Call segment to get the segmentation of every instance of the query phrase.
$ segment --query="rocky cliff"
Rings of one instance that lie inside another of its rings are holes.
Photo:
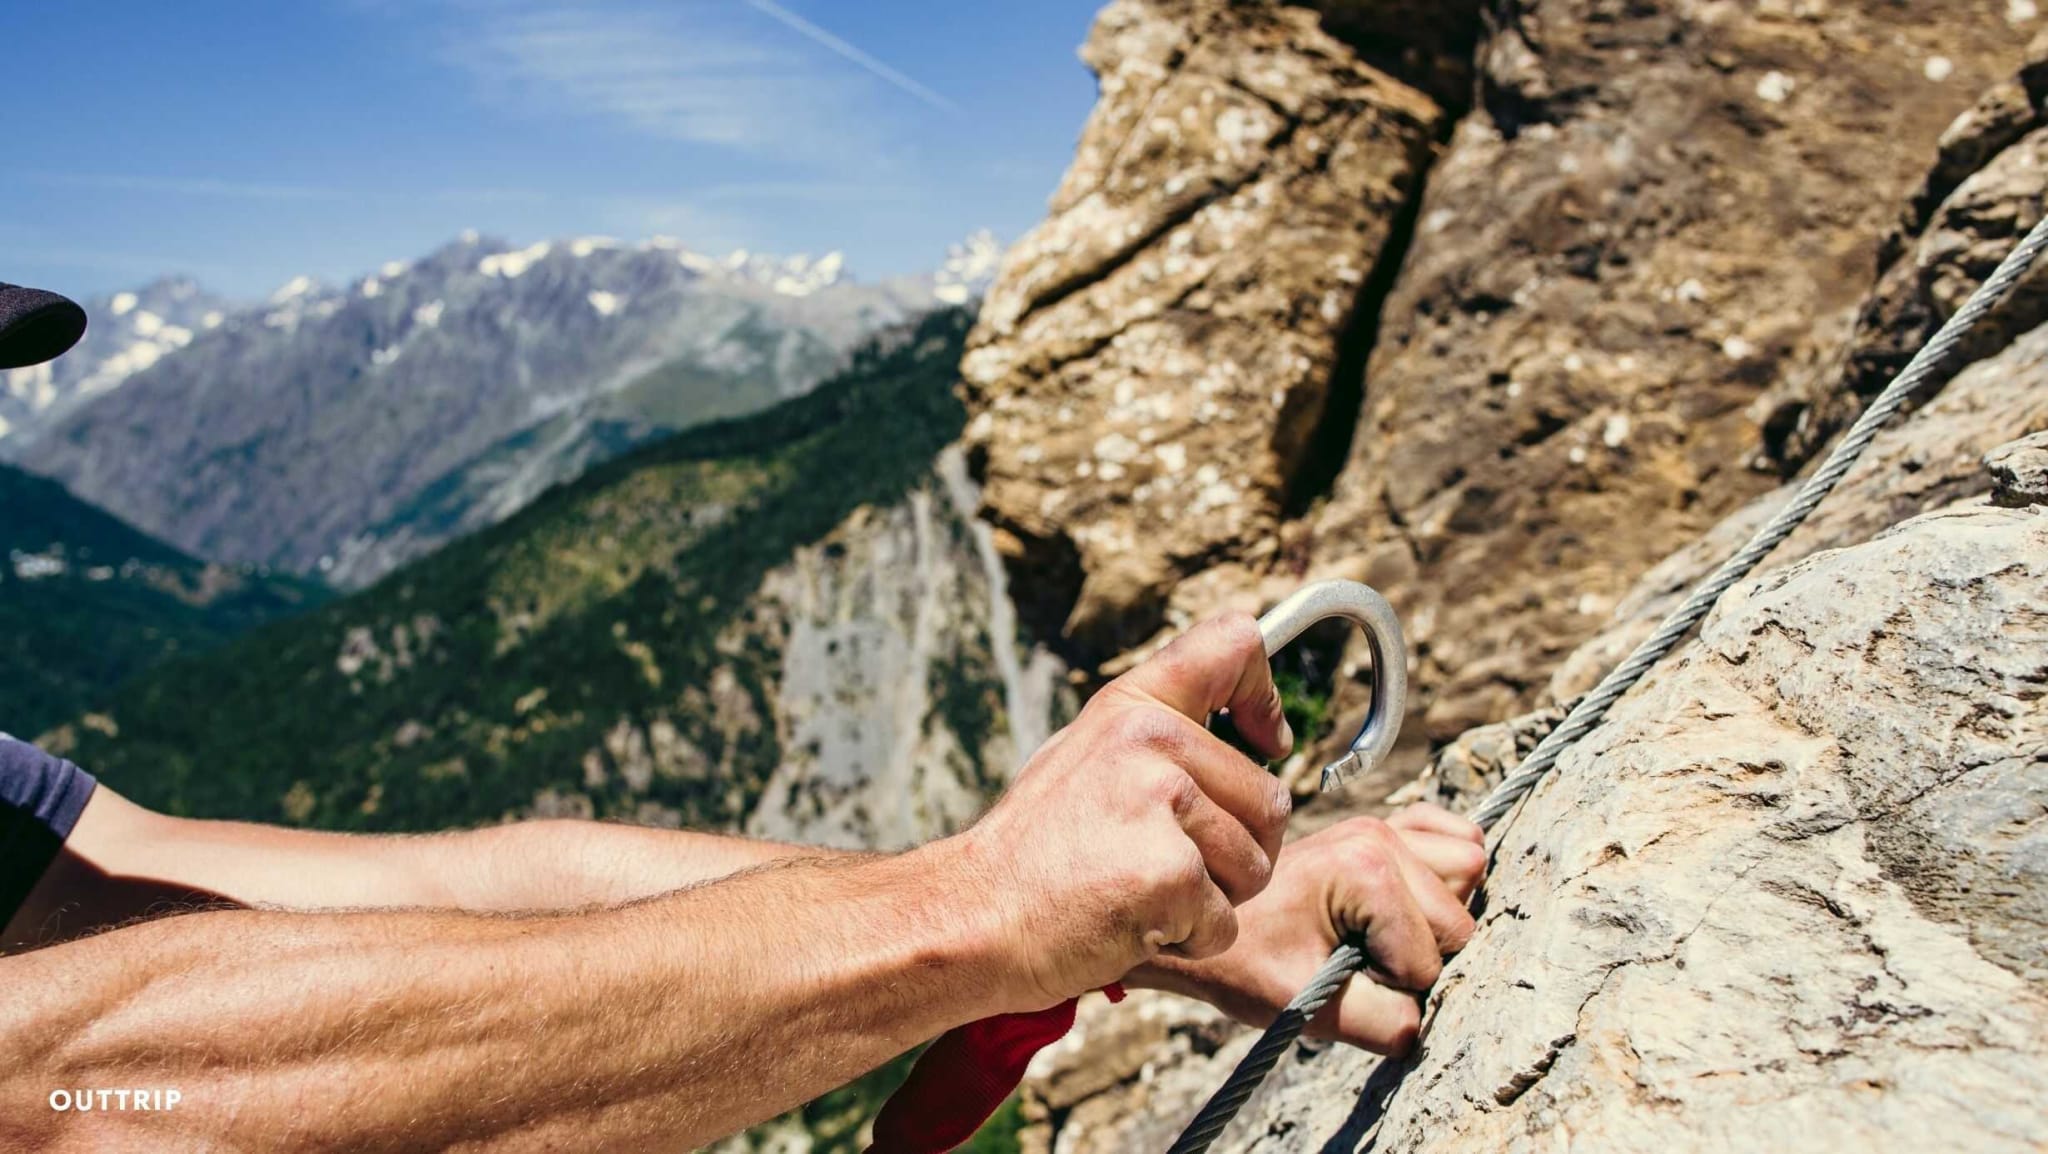
[[[1458,12],[1419,16],[1411,53],[1386,52],[1388,31],[1353,42],[1328,6],[1119,0],[1104,11],[1086,55],[1104,74],[1102,100],[1048,223],[1013,252],[970,348],[970,443],[1001,544],[1076,658],[1110,673],[1183,622],[1228,604],[1257,609],[1309,576],[1362,577],[1393,597],[1413,642],[1407,794],[1469,801],[1776,505],[1796,475],[2043,212],[2042,67],[2033,5],[1645,3],[1497,0],[1469,42],[1470,108],[1455,95]],[[1967,351],[1977,363],[1882,438],[1839,492],[1584,744],[1501,833],[1478,936],[1433,993],[1422,1047],[1404,1063],[1298,1047],[1220,1150],[1827,1147],[2037,1149],[2048,1070],[2046,907],[2048,556],[2039,431],[2048,428],[2048,335],[2037,277]],[[1250,1040],[1206,1008],[1143,996],[1122,1007],[1087,1006],[1076,1034],[1040,1059],[1026,1098],[1030,1147],[1067,1152],[1163,1148]],[[1218,140],[1239,91],[1283,87],[1267,133]],[[1382,805],[1393,776],[1308,808],[1305,823]],[[1357,654],[1333,685],[1341,712],[1362,708]],[[1239,175],[1177,202],[1210,163]],[[1371,170],[1296,157],[1306,142]],[[1074,221],[1124,222],[1082,241]]]

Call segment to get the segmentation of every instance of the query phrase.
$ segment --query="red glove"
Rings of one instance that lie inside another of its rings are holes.
[[[1001,1015],[974,1022],[943,1035],[921,1055],[906,1082],[887,1101],[876,1118],[870,1154],[942,1154],[966,1142],[1018,1087],[1029,1062],[1042,1048],[1067,1034],[1074,1022],[1078,998],[1041,1011]],[[1124,990],[1114,983],[1103,990],[1113,1003],[1123,1000]]]

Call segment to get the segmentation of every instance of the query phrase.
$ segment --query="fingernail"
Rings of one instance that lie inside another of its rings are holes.
[[[1279,738],[1283,755],[1292,751],[1295,740],[1295,735],[1288,720],[1282,715],[1279,726]]]

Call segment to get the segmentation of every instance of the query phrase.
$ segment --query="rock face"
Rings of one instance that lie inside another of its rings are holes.
[[[1875,292],[1860,310],[1852,337],[1839,354],[1815,372],[1790,379],[1757,402],[1768,454],[1784,468],[1796,468],[1841,430],[1957,309],[2018,239],[2041,218],[2043,173],[2048,173],[2048,33],[2034,39],[2017,77],[1993,87],[1943,133],[1935,166],[1882,245],[1885,271]],[[1989,355],[2048,317],[2048,276],[2036,271],[1967,341],[1961,352],[1967,359]]]
[[[1047,222],[1010,253],[967,357],[971,451],[1031,620],[1084,662],[1114,672],[1145,642],[1240,597],[1270,602],[1305,574],[1362,576],[1392,596],[1415,638],[1414,700],[1434,741],[1533,703],[1549,673],[1646,568],[1776,481],[1753,466],[1767,442],[1749,408],[1774,380],[1825,375],[1868,285],[1883,237],[1948,122],[2022,55],[2004,15],[1982,5],[1607,5],[1586,0],[1524,0],[1501,7],[1469,56],[1471,12],[1382,5],[1120,1],[1104,10],[1084,55],[1102,76],[1102,97]],[[1472,76],[1479,100],[1443,147],[1432,144],[1463,110],[1458,76]]]
[[[1318,520],[1311,552],[1322,565],[1348,566],[1395,601],[1417,649],[1411,684],[1427,736],[1439,741],[1533,703],[1549,673],[1645,569],[1773,481],[1746,468],[1761,443],[1747,406],[1769,382],[1821,362],[1868,286],[1881,232],[1921,175],[1941,128],[2019,55],[1999,14],[1981,5],[1610,5],[1582,0],[1520,0],[1505,5],[1480,52],[1481,101],[1430,176],[1413,253],[1389,299],[1365,384],[1367,412],[1335,495]]]
[[[1961,375],[1929,410],[1886,433],[1805,529],[1721,603],[1696,641],[1658,670],[1558,766],[1501,838],[1479,934],[1438,983],[1419,1055],[1397,1067],[1348,1050],[1299,1051],[1280,1068],[1218,1150],[1460,1150],[1569,1142],[1577,1149],[1744,1149],[1744,1136],[1804,1125],[1839,1148],[1909,1149],[1923,1130],[1960,1149],[2034,1149],[2048,1068],[2048,727],[2039,703],[2048,695],[2048,505],[1987,503],[2024,499],[2001,479],[2039,459],[2041,434],[2000,446],[2013,431],[2048,429],[2048,327]],[[1250,1043],[1204,1008],[1174,1002],[1152,1010],[1146,1028],[1100,1009],[1037,1069],[1035,1142],[1063,1152],[1159,1148]],[[1448,749],[1419,791],[1455,806],[1483,792],[1554,715],[1474,732]],[[1648,616],[1674,578],[1700,566],[1688,549],[1630,593]],[[1115,1069],[1131,1067],[1076,1098],[1068,1067]],[[1734,515],[1714,537],[1745,537],[1776,498]],[[1633,642],[1634,614],[1586,647],[1611,654]],[[1208,1043],[1183,1055],[1159,1041],[1194,1032]]]
[[[1362,289],[1398,245],[1399,217],[1426,166],[1445,113],[1434,100],[1362,62],[1307,9],[1205,0],[1119,0],[1103,12],[1084,52],[1103,92],[1047,221],[1012,250],[986,303],[962,369],[974,418],[968,443],[1035,625],[1100,661],[1155,632],[1175,581],[1234,558],[1277,565],[1275,530],[1304,471]]]
[[[961,829],[981,812],[1022,762],[1063,718],[1061,668],[1044,650],[1019,648],[1002,567],[986,526],[973,520],[978,500],[957,448],[942,453],[931,480],[893,507],[861,509],[826,540],[806,548],[761,582],[758,619],[773,622],[782,653],[772,695],[782,757],[745,826],[751,835],[860,849],[900,849]]]
[[[1882,435],[1827,502],[1581,745],[1501,832],[1478,935],[1433,992],[1420,1051],[1393,1065],[1350,1050],[1297,1047],[1216,1148],[1231,1151],[1849,1148],[2037,1150],[2048,1075],[2048,662],[2048,336],[2037,278],[1967,352],[1978,361]],[[1364,417],[1327,501],[1277,528],[1273,564],[1244,548],[1168,593],[1165,620],[1209,611],[1234,588],[1264,600],[1307,574],[1358,576],[1390,592],[1412,634],[1425,733],[1445,745],[1403,795],[1466,806],[1520,760],[1561,713],[1790,495],[1785,483],[1959,304],[2043,209],[2042,46],[1972,109],[1967,98],[2016,62],[2033,7],[1679,4],[1626,7],[1558,0],[1501,4],[1475,58],[1479,99],[1433,170],[1364,375]],[[1026,1091],[1027,1149],[1067,1153],[1163,1148],[1252,1041],[1207,1008],[1159,997],[1083,1009],[1076,1035],[1041,1057]],[[1380,804],[1358,795],[1322,806],[1314,821]]]

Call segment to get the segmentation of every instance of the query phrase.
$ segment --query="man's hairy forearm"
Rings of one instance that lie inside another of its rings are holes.
[[[62,853],[0,935],[0,950],[30,948],[81,936],[147,912],[161,913],[211,902],[293,909],[357,909],[419,906],[493,912],[563,910],[619,903],[668,892],[792,856],[830,856],[834,851],[726,836],[589,821],[543,820],[433,835],[366,835],[283,828],[249,823],[171,817],[144,810],[103,786],[94,795]]]
[[[437,904],[472,910],[542,910],[624,902],[723,877],[772,862],[800,856],[840,856],[840,851],[712,834],[576,820],[542,820],[404,840],[392,847],[417,861],[417,870],[440,879]]]
[[[1004,936],[971,895],[987,872],[969,841],[954,838],[896,858],[794,859],[628,906],[579,914],[496,916],[425,910],[312,914],[225,910],[151,922],[0,962],[0,1148],[99,1149],[130,1143],[154,1149],[597,1149],[698,1144],[789,1108],[954,1025],[1013,1005],[1020,984],[1000,944]],[[52,1089],[176,1087],[183,1098],[174,1112],[54,1113],[46,1103]]]

